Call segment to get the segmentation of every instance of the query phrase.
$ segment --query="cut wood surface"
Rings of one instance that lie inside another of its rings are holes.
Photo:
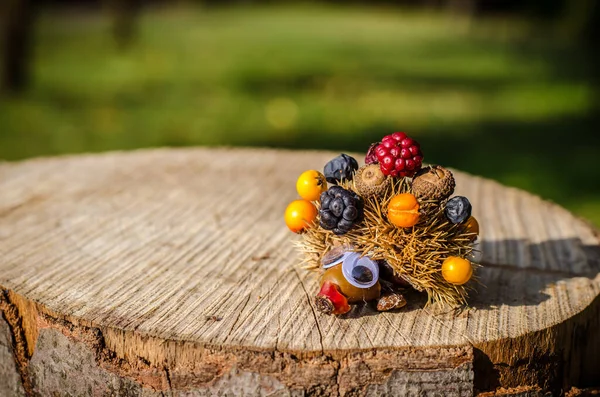
[[[425,297],[408,293],[408,307],[396,312],[378,313],[365,304],[340,317],[322,315],[314,309],[317,276],[301,269],[293,243],[298,237],[287,230],[282,218],[286,205],[297,197],[294,181],[303,170],[320,168],[337,153],[246,149],[163,149],[38,159],[0,165],[0,308],[11,335],[15,365],[0,366],[8,390],[15,393],[47,395],[71,389],[71,395],[172,395],[209,395],[213,393],[257,395],[340,395],[434,393],[462,395],[515,388],[536,392],[568,390],[571,386],[585,387],[600,382],[600,249],[597,231],[565,210],[528,193],[456,171],[457,193],[469,197],[480,224],[484,258],[467,310],[455,311],[436,306],[424,308]],[[22,384],[13,383],[15,369]]]

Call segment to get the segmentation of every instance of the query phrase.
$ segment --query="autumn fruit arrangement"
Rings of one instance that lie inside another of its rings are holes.
[[[471,214],[473,206],[465,196],[454,196],[455,182],[453,174],[446,168],[436,165],[423,166],[423,154],[419,143],[402,132],[394,132],[369,147],[362,167],[352,156],[342,154],[327,163],[322,171],[310,170],[302,173],[297,181],[296,188],[301,198],[290,203],[285,212],[285,221],[289,229],[302,237],[296,244],[304,256],[304,264],[307,269],[320,272],[319,290],[315,297],[315,307],[325,314],[344,314],[351,310],[351,304],[362,302],[374,302],[378,311],[398,309],[406,305],[406,291],[413,289],[427,294],[427,304],[437,303],[459,306],[466,304],[468,282],[472,279],[481,257],[478,240],[479,223]]]

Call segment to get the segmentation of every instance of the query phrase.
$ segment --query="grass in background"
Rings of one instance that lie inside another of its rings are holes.
[[[600,147],[594,103],[597,98],[589,83],[592,67],[586,63],[582,53],[567,49],[549,39],[525,40],[526,26],[511,20],[470,20],[452,15],[378,9],[299,6],[287,7],[222,9],[218,10],[185,9],[147,12],[141,17],[138,39],[129,50],[119,51],[111,37],[107,18],[82,14],[43,14],[37,33],[34,86],[20,98],[0,99],[0,157],[11,160],[41,155],[159,146],[206,145],[244,145],[365,151],[369,144],[389,132],[403,129],[421,141],[427,161],[451,166],[532,191],[563,205],[600,225],[600,169],[594,161]]]

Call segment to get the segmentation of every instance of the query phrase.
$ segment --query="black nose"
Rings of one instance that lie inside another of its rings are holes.
[[[373,279],[373,275],[372,271],[368,268],[364,266],[357,266],[353,268],[352,272],[352,276],[357,282],[364,283],[368,283],[372,281]]]

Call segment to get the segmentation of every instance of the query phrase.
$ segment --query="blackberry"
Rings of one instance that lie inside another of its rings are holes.
[[[462,196],[456,196],[449,200],[446,205],[445,212],[446,217],[454,224],[458,224],[463,222],[468,219],[471,215],[472,207],[469,201],[466,197]]]
[[[324,168],[324,174],[326,178],[327,182],[336,185],[340,182],[344,180],[348,180],[349,181],[353,179],[354,172],[358,169],[358,164],[356,160],[352,157],[348,155],[344,154],[340,154],[339,156],[333,159],[326,164]]]
[[[355,193],[339,186],[332,186],[330,189],[322,193],[320,197],[321,207],[319,211],[320,223],[321,227],[327,230],[331,230],[337,235],[341,235],[346,233],[351,230],[354,226],[362,221],[363,217],[364,203],[361,197]]]

